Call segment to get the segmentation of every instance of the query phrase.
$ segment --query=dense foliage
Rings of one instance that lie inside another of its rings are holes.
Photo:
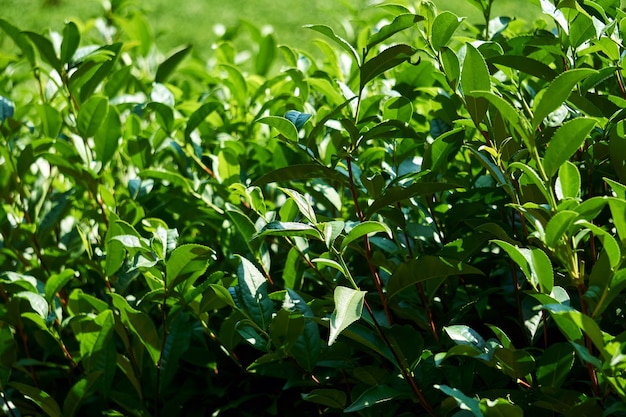
[[[473,25],[425,0],[413,6],[383,4],[360,11],[341,31],[318,23],[307,28],[321,35],[314,45],[287,46],[250,24],[226,32],[204,63],[187,46],[163,56],[154,46],[146,19],[132,3],[119,0],[99,20],[67,23],[61,33],[35,34],[0,19],[0,298],[0,410],[9,417],[32,415],[227,416],[269,415],[452,416],[598,416],[626,415],[626,96],[623,65],[626,17],[617,0],[569,0],[528,2],[544,12],[544,19],[526,23],[491,15],[492,0],[468,0],[484,15],[484,25]]]

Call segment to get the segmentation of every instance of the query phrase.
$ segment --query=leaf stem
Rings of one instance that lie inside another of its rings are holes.
[[[382,304],[389,326],[393,323],[391,312],[389,308],[387,300],[383,290],[382,281],[378,272],[372,261],[372,254],[370,242],[368,236],[365,234],[363,238],[364,242],[366,260],[372,276]],[[358,197],[355,184],[352,166],[351,156],[347,156],[347,167],[349,175],[350,190],[359,221],[364,223],[365,217],[358,202]]]

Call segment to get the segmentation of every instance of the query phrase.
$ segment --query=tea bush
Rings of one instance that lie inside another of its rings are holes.
[[[194,57],[187,45],[164,55],[155,48],[146,19],[137,8],[117,0],[102,18],[87,22],[67,21],[61,34],[25,31],[2,19],[0,94],[0,298],[0,403],[4,415],[246,416],[250,415],[473,416],[626,416],[626,94],[623,68],[626,15],[617,0],[538,1],[548,20],[538,20],[530,31],[524,22],[491,14],[492,0],[470,0],[485,19],[477,26],[424,0],[413,5],[384,3],[362,10],[346,38],[326,24],[307,26],[321,37],[312,45],[287,46],[250,24],[237,31],[249,41],[244,51],[228,33],[215,46],[209,62]]]

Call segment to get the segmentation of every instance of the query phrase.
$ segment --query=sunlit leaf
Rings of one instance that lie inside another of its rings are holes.
[[[336,286],[334,293],[334,298],[335,308],[330,320],[330,331],[328,344],[329,346],[334,343],[341,332],[354,322],[360,319],[362,312],[366,291],[361,291],[341,286]]]

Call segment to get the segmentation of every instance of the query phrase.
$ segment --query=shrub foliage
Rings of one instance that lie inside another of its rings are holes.
[[[284,45],[249,23],[225,32],[205,63],[186,46],[165,55],[156,50],[147,20],[132,3],[112,0],[103,17],[87,22],[68,22],[61,33],[34,34],[1,19],[0,92],[0,403],[4,415],[246,416],[251,415],[472,416],[597,416],[626,414],[626,96],[623,65],[626,17],[617,0],[541,0],[523,5],[543,11],[544,19],[527,23],[491,15],[492,0],[471,0],[485,18],[476,25],[425,0],[412,6],[382,4],[360,11],[343,30],[318,23],[306,27],[320,35],[313,45]]]

